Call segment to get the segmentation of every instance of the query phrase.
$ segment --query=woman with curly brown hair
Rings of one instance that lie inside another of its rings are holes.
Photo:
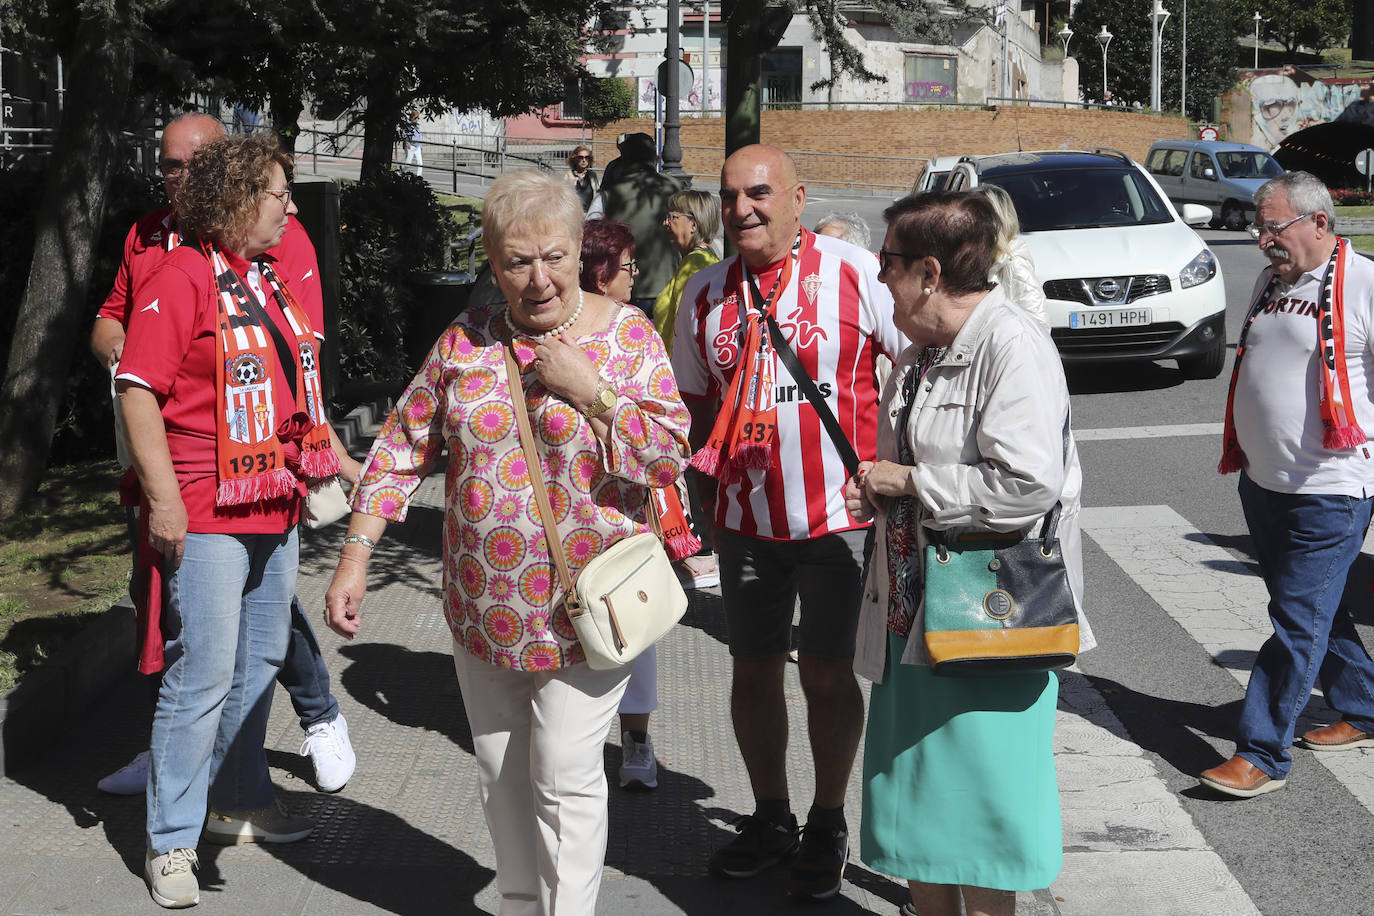
[[[297,567],[297,526],[306,483],[334,475],[340,467],[324,412],[314,322],[278,274],[266,252],[280,242],[294,207],[286,177],[292,161],[271,138],[259,136],[210,142],[196,152],[174,199],[182,241],[137,288],[116,383],[141,493],[141,537],[156,560],[140,604],[159,620],[166,665],[152,730],[145,873],[154,901],[167,908],[198,903],[196,842],[290,842],[310,835],[311,821],[288,815],[274,796],[263,746],[274,678],[284,659]]]

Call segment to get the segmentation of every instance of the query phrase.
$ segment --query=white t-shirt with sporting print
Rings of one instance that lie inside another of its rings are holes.
[[[1233,413],[1237,437],[1247,460],[1245,471],[1257,485],[1278,493],[1374,496],[1374,443],[1336,451],[1324,447],[1321,415],[1317,315],[1321,280],[1327,266],[1325,262],[1302,275],[1290,289],[1278,284],[1250,327],[1236,385]],[[1346,264],[1344,306],[1345,348],[1354,417],[1366,435],[1374,435],[1374,264],[1348,249]],[[1263,271],[1252,293],[1252,302],[1269,281],[1270,271]]]
[[[908,343],[893,323],[892,295],[878,280],[878,261],[867,251],[840,240],[804,231],[803,247],[786,287],[778,293],[777,322],[861,460],[875,455],[878,392],[875,361],[880,354],[895,359]],[[771,469],[734,471],[718,489],[715,525],[744,535],[775,540],[802,540],[863,527],[845,511],[842,490],[848,473],[823,424],[781,360],[774,357],[777,424]],[[739,257],[732,257],[696,273],[685,288],[678,314],[672,363],[683,396],[711,399],[718,407],[740,363],[743,310],[751,300]],[[766,297],[784,262],[754,274],[760,290]]]

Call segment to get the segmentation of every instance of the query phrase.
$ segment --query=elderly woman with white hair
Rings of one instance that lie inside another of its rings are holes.
[[[631,669],[591,670],[564,608],[519,436],[516,411],[528,411],[564,554],[573,576],[614,541],[648,530],[649,490],[674,485],[686,463],[688,419],[659,335],[643,313],[578,285],[584,214],[575,190],[560,176],[522,170],[501,176],[484,199],[483,243],[505,301],[463,312],[439,338],[377,438],[353,498],[354,512],[326,602],[329,625],[349,639],[359,632],[368,561],[388,522],[405,520],[408,503],[447,445],[442,598],[478,767],[482,802],[495,853],[501,914],[594,913],[607,839],[607,793],[602,746]],[[513,391],[505,370],[506,347],[514,351],[521,390]]]
[[[984,184],[971,190],[984,196],[992,205],[998,216],[998,234],[993,267],[989,279],[998,284],[1009,299],[1026,310],[1043,325],[1048,326],[1045,297],[1028,247],[1020,236],[1019,221],[1012,197],[1002,188],[993,184]]]
[[[813,231],[821,235],[826,235],[841,239],[864,249],[869,249],[871,242],[871,233],[867,223],[855,210],[832,210],[823,216],[815,225]]]

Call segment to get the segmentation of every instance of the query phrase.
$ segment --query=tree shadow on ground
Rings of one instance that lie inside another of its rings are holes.
[[[262,847],[320,887],[312,894],[338,894],[340,913],[349,911],[348,900],[398,914],[478,913],[473,897],[493,878],[493,873],[453,846],[419,830],[394,813],[339,794],[283,791],[279,784],[277,794],[293,813],[306,814],[317,824],[313,837],[298,843]],[[69,739],[52,746],[35,765],[9,775],[11,780],[66,808],[73,826],[83,831],[99,827],[128,870],[128,890],[105,888],[108,901],[146,900],[143,876],[146,807],[144,796],[108,796],[96,790],[96,780],[124,764],[147,745],[149,724],[146,682],[132,676],[120,680],[82,722],[74,723]],[[220,869],[221,849],[201,841],[199,879],[205,895],[235,894],[233,869]],[[247,887],[241,891],[245,899],[258,899],[261,888]],[[14,824],[20,830],[38,829],[40,824]],[[43,815],[43,806],[24,809]],[[299,767],[293,762],[292,772],[300,776]],[[76,845],[75,836],[63,841]]]

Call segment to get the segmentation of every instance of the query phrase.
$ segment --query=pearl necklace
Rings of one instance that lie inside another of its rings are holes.
[[[572,315],[564,322],[550,331],[539,333],[526,331],[519,326],[508,304],[508,321],[517,334],[530,340],[542,341],[560,335],[574,325],[583,311],[584,299],[584,292],[579,288],[577,305]]]

